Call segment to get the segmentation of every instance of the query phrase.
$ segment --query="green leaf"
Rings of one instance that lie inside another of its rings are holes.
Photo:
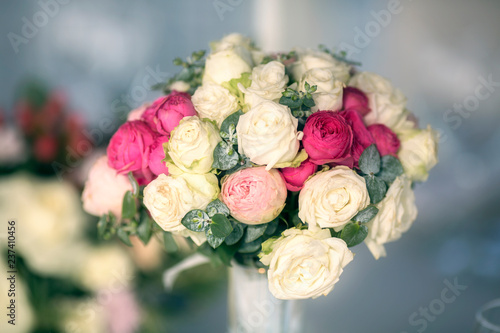
[[[230,212],[228,207],[221,201],[218,199],[214,200],[208,204],[205,210],[207,213],[209,217],[211,217],[217,213],[222,214],[226,216],[229,216]]]
[[[231,261],[233,258],[238,249],[238,246],[229,246],[226,244],[221,244],[220,246],[215,249],[215,253],[219,256],[223,264],[227,266],[231,266]]]
[[[343,229],[340,236],[346,243],[348,247],[351,247],[360,244],[367,237],[368,233],[368,229],[365,225],[361,225],[357,223],[348,223]]]
[[[127,191],[124,196],[122,206],[122,218],[125,219],[129,219],[133,217],[136,213],[137,209],[136,205],[136,201],[131,191]]]
[[[258,225],[250,225],[247,227],[244,239],[245,244],[246,243],[250,243],[254,241],[260,237],[264,234],[267,228],[267,224],[262,224]]]
[[[128,177],[133,189],[132,192],[132,194],[136,199],[139,193],[139,186],[135,178],[132,173],[133,172],[129,172],[128,175]]]
[[[137,234],[140,240],[142,241],[144,245],[147,245],[152,235],[152,227],[153,223],[152,221],[147,214],[146,212],[143,216],[139,225],[137,228]]]
[[[262,239],[260,237],[252,242],[248,243],[243,243],[239,249],[238,250],[239,253],[249,254],[252,253],[260,252],[261,248]]]
[[[225,239],[225,243],[228,245],[233,245],[237,243],[242,237],[244,233],[245,227],[243,224],[238,222],[231,219],[231,224],[233,229],[231,233]]]
[[[238,111],[233,113],[227,117],[226,118],[222,123],[220,129],[221,138],[222,137],[226,135],[231,137],[231,139],[227,141],[233,144],[237,144],[237,140],[232,140],[237,138],[235,134],[236,127],[239,121],[240,116],[244,114],[242,110],[238,110]]]
[[[272,236],[276,231],[278,227],[279,221],[279,217],[268,223],[264,233],[269,236]]]
[[[275,241],[280,238],[279,236],[275,236],[268,239],[262,243],[262,250],[261,254],[267,255],[271,253],[273,249]],[[261,257],[260,253],[259,256],[260,257]]]
[[[189,211],[182,219],[181,223],[188,229],[192,231],[199,232],[208,230],[210,218],[204,211],[197,209]]]
[[[304,98],[303,100],[303,104],[308,108],[310,109],[311,108],[315,106],[315,103],[313,99],[311,98]]]
[[[173,236],[170,232],[165,232],[164,230],[163,235],[163,242],[164,248],[167,253],[173,253],[177,252],[178,248],[178,246]]]
[[[132,247],[132,244],[129,238],[129,234],[122,228],[118,228],[117,233],[118,238],[124,243],[128,246]]]
[[[377,174],[380,170],[381,159],[378,151],[375,144],[372,144],[364,150],[360,157],[359,162],[359,167],[363,173],[368,174]]]
[[[211,247],[215,249],[216,248],[220,246],[224,241],[224,238],[215,236],[210,228],[205,231],[207,239],[207,241]]]
[[[107,215],[105,214],[101,216],[97,224],[97,227],[98,235],[100,238],[104,238],[104,236],[108,227],[108,222]]]
[[[368,206],[368,207],[361,211],[356,214],[352,219],[352,221],[363,223],[366,223],[372,220],[377,214],[379,210],[377,207],[373,206]]]
[[[227,217],[225,215],[217,213],[218,214],[213,215],[212,218],[212,224],[211,222],[210,227],[212,234],[216,237],[218,237],[223,239],[230,235],[233,229],[232,228],[231,223]]]
[[[228,170],[227,170],[225,174],[228,175],[236,172],[242,169],[247,168],[252,166],[251,162],[250,162],[249,158],[243,155],[240,155],[240,158],[236,166]]]
[[[251,82],[250,76],[251,78],[251,73],[247,72],[246,73],[242,73],[242,74],[239,78],[235,79],[231,79],[230,81],[221,83],[221,86],[229,90],[229,92],[237,98],[238,102],[241,107],[244,107],[245,104],[244,99],[244,93],[238,88],[238,84],[240,83],[242,84],[244,88],[246,88],[250,87],[252,80]]]
[[[225,141],[220,141],[216,146],[213,152],[213,159],[212,168],[223,170],[228,170],[234,167],[238,164],[239,160],[239,155],[234,148],[232,144],[229,144]]]
[[[364,177],[366,182],[367,189],[369,194],[371,203],[375,204],[379,202],[384,198],[387,191],[387,186],[385,182],[379,178],[373,175],[366,175],[362,177]]]
[[[381,158],[381,169],[377,176],[381,179],[385,181],[386,183],[390,184],[400,175],[404,172],[401,162],[395,157],[390,155],[386,155]]]
[[[302,103],[302,99],[298,98],[297,99],[293,99],[293,97],[288,97],[282,96],[279,101],[279,105],[280,104],[287,106],[291,109],[296,109],[301,107]]]

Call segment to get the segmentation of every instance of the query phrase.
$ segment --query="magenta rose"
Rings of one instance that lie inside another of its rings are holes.
[[[115,169],[120,174],[125,174],[132,171],[136,177],[141,178],[141,182],[147,181],[151,176],[151,172],[148,167],[150,147],[154,142],[157,136],[145,122],[138,120],[123,123],[112,137],[107,149],[108,162],[109,166]]]
[[[340,163],[350,157],[350,153],[353,140],[353,133],[350,126],[338,112],[328,111],[318,111],[309,116],[305,124],[303,131],[304,134],[302,142],[311,162],[318,165],[329,163]]]
[[[354,166],[357,166],[360,157],[363,151],[370,145],[376,143],[372,135],[368,130],[365,125],[362,118],[361,114],[357,112],[357,108],[352,108],[339,112],[339,113],[346,121],[352,129],[353,133],[353,143],[351,149],[351,155],[354,161]]]
[[[291,167],[283,168],[280,170],[282,174],[285,181],[286,186],[289,191],[300,191],[303,187],[305,182],[309,177],[315,173],[318,167],[317,165],[313,163],[308,160],[302,162],[300,166],[296,168]]]
[[[382,124],[374,124],[370,126],[369,125],[368,129],[374,138],[378,149],[381,156],[390,155],[397,157],[397,153],[400,147],[400,141],[395,133],[390,129],[386,126]]]
[[[163,144],[168,142],[170,136],[159,136],[154,142],[151,146],[149,158],[149,168],[155,175],[164,174],[168,175],[168,169],[166,166],[164,161],[165,157],[165,152],[163,146]]]
[[[370,107],[369,109],[368,102],[369,104],[368,98],[365,93],[358,89],[353,87],[345,87],[343,90],[343,109],[356,108],[361,115],[364,116],[370,112]]]
[[[167,135],[178,125],[181,119],[187,116],[192,116],[196,115],[196,112],[188,94],[174,91],[167,96],[158,98],[151,106],[146,109],[142,115],[142,118],[153,130],[162,135]]]
[[[287,195],[287,188],[281,174],[275,168],[266,172],[265,165],[261,167],[247,168],[234,173],[223,179],[220,198],[228,207],[232,216],[242,223],[253,225],[266,223],[271,221],[277,217],[285,206],[285,202]]]

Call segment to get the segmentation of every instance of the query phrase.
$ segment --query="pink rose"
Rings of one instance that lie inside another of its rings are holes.
[[[150,149],[149,164],[149,168],[155,175],[164,174],[168,175],[168,169],[163,161],[165,158],[165,152],[163,146],[163,144],[168,142],[170,136],[159,136],[151,146]]]
[[[296,168],[290,167],[284,168],[280,170],[282,174],[286,184],[287,189],[290,191],[300,191],[303,187],[305,182],[309,177],[315,173],[317,169],[317,165],[313,163],[308,160],[302,162],[300,166]]]
[[[369,103],[368,98],[365,93],[358,89],[353,87],[345,87],[343,91],[343,109],[357,108],[358,111],[363,117],[371,111],[369,108],[368,103]]]
[[[363,121],[361,114],[357,112],[357,108],[353,108],[338,112],[346,121],[352,129],[353,133],[353,142],[351,150],[351,155],[354,160],[354,165],[357,166],[360,157],[363,151],[369,146],[375,142],[374,138],[370,132],[366,127]]]
[[[311,162],[318,165],[329,163],[339,163],[350,157],[349,156],[353,140],[353,133],[351,128],[339,113],[331,111],[318,111],[309,116],[305,124],[303,132],[304,134],[302,142]]]
[[[110,212],[114,214],[119,220],[121,217],[122,207],[122,203],[124,195],[128,190],[132,190],[132,186],[129,181],[127,176],[119,174],[113,168],[109,167],[107,156],[101,156],[94,164],[91,168],[82,194],[83,208],[88,213],[97,216],[101,216]]]
[[[188,94],[175,91],[167,96],[158,98],[151,106],[146,109],[142,116],[142,119],[147,122],[152,129],[162,135],[167,135],[178,125],[181,119],[187,116],[192,116],[196,115],[196,112]]]
[[[386,126],[382,124],[374,124],[370,126],[369,125],[368,129],[374,138],[378,149],[381,156],[390,155],[397,157],[397,153],[400,147],[400,141],[395,133]]]
[[[137,120],[124,123],[112,137],[107,149],[108,163],[113,168],[120,174],[125,174],[132,171],[141,186],[152,179],[152,174],[148,167],[150,148],[157,136],[144,121]]]
[[[128,116],[127,117],[127,121],[140,120],[145,111],[151,104],[149,103],[144,103],[139,107],[129,112]]]
[[[268,171],[263,167],[246,168],[230,175],[223,181],[221,191],[221,199],[229,208],[232,216],[242,223],[253,225],[266,223],[271,221],[277,217],[285,206],[285,202],[287,195],[287,189],[281,174],[275,168]]]

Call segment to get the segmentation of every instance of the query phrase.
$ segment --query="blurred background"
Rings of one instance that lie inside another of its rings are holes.
[[[2,1],[0,15],[0,146],[0,214],[2,218],[1,242],[6,241],[6,219],[14,217],[20,221],[18,250],[21,256],[20,310],[18,331],[0,322],[0,332],[102,332],[103,320],[118,325],[128,320],[140,332],[224,332],[226,323],[226,274],[207,265],[192,270],[168,293],[161,284],[161,272],[181,259],[149,244],[148,249],[130,250],[120,245],[95,239],[95,220],[81,212],[78,195],[90,164],[121,121],[124,113],[159,95],[149,88],[176,73],[172,60],[176,57],[186,58],[193,50],[208,49],[208,43],[234,31],[250,36],[265,50],[285,50],[295,46],[316,47],[321,44],[347,51],[349,58],[362,62],[361,70],[374,71],[390,79],[408,98],[408,107],[419,117],[420,125],[430,124],[441,132],[439,163],[432,171],[427,183],[415,187],[419,216],[412,229],[400,241],[387,245],[388,257],[375,261],[364,245],[355,248],[356,257],[330,296],[303,302],[309,332],[473,332],[475,311],[484,303],[500,296],[500,59],[500,1],[490,0],[391,0],[375,1],[223,0],[147,1],[115,0],[44,0],[36,1]],[[111,265],[128,277],[111,296],[104,294],[110,288],[102,280],[102,268]],[[462,286],[451,303],[438,302],[448,284]],[[61,161],[55,173],[51,161]],[[39,117],[32,118],[33,110],[42,110]],[[115,332],[129,332],[115,325]],[[3,254],[0,266],[6,265]]]

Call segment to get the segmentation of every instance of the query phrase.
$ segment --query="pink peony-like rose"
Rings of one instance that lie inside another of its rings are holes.
[[[168,175],[168,169],[163,161],[165,158],[165,152],[163,146],[163,144],[168,142],[170,136],[159,136],[154,142],[151,146],[150,149],[149,164],[149,168],[155,175],[164,174]]]
[[[350,126],[338,112],[328,111],[318,111],[309,116],[305,124],[303,132],[304,134],[302,142],[311,162],[318,165],[329,163],[341,163],[350,157],[350,153],[353,140],[353,133]]]
[[[144,121],[138,120],[124,123],[112,137],[107,149],[108,164],[120,174],[125,174],[132,171],[141,186],[152,180],[152,174],[148,167],[149,160],[150,148],[157,136]]]
[[[101,156],[94,164],[91,168],[82,194],[83,208],[88,213],[97,216],[101,216],[110,212],[114,214],[119,220],[122,210],[122,203],[124,195],[128,190],[132,190],[132,186],[127,176],[119,174],[112,168],[108,164],[108,160],[107,156]]]
[[[167,96],[158,98],[152,105],[145,110],[142,116],[142,120],[146,121],[152,129],[162,135],[167,135],[178,125],[181,119],[187,116],[192,116],[197,115],[189,94],[174,91]]]
[[[271,221],[277,217],[285,206],[285,202],[287,195],[287,188],[281,174],[275,168],[268,171],[263,167],[246,168],[230,175],[223,181],[221,191],[221,199],[229,208],[232,216],[242,223],[253,225],[266,223]]]
[[[375,142],[374,138],[370,132],[366,127],[364,123],[361,114],[357,110],[357,108],[350,108],[339,113],[346,121],[352,129],[353,133],[353,142],[351,150],[351,155],[354,160],[354,165],[357,166],[360,157],[363,151],[369,146]]]
[[[368,129],[374,138],[378,149],[381,156],[390,155],[397,157],[397,153],[400,147],[400,141],[395,133],[390,129],[386,126],[382,124],[374,124],[370,126],[369,125]]]
[[[280,170],[282,174],[286,184],[287,189],[290,191],[300,191],[303,187],[306,180],[317,171],[318,166],[308,160],[302,162],[300,166],[296,168],[290,167],[284,168]]]
[[[371,111],[369,107],[369,102],[368,98],[365,93],[358,89],[353,87],[345,87],[343,91],[343,109],[356,108],[363,117]]]

